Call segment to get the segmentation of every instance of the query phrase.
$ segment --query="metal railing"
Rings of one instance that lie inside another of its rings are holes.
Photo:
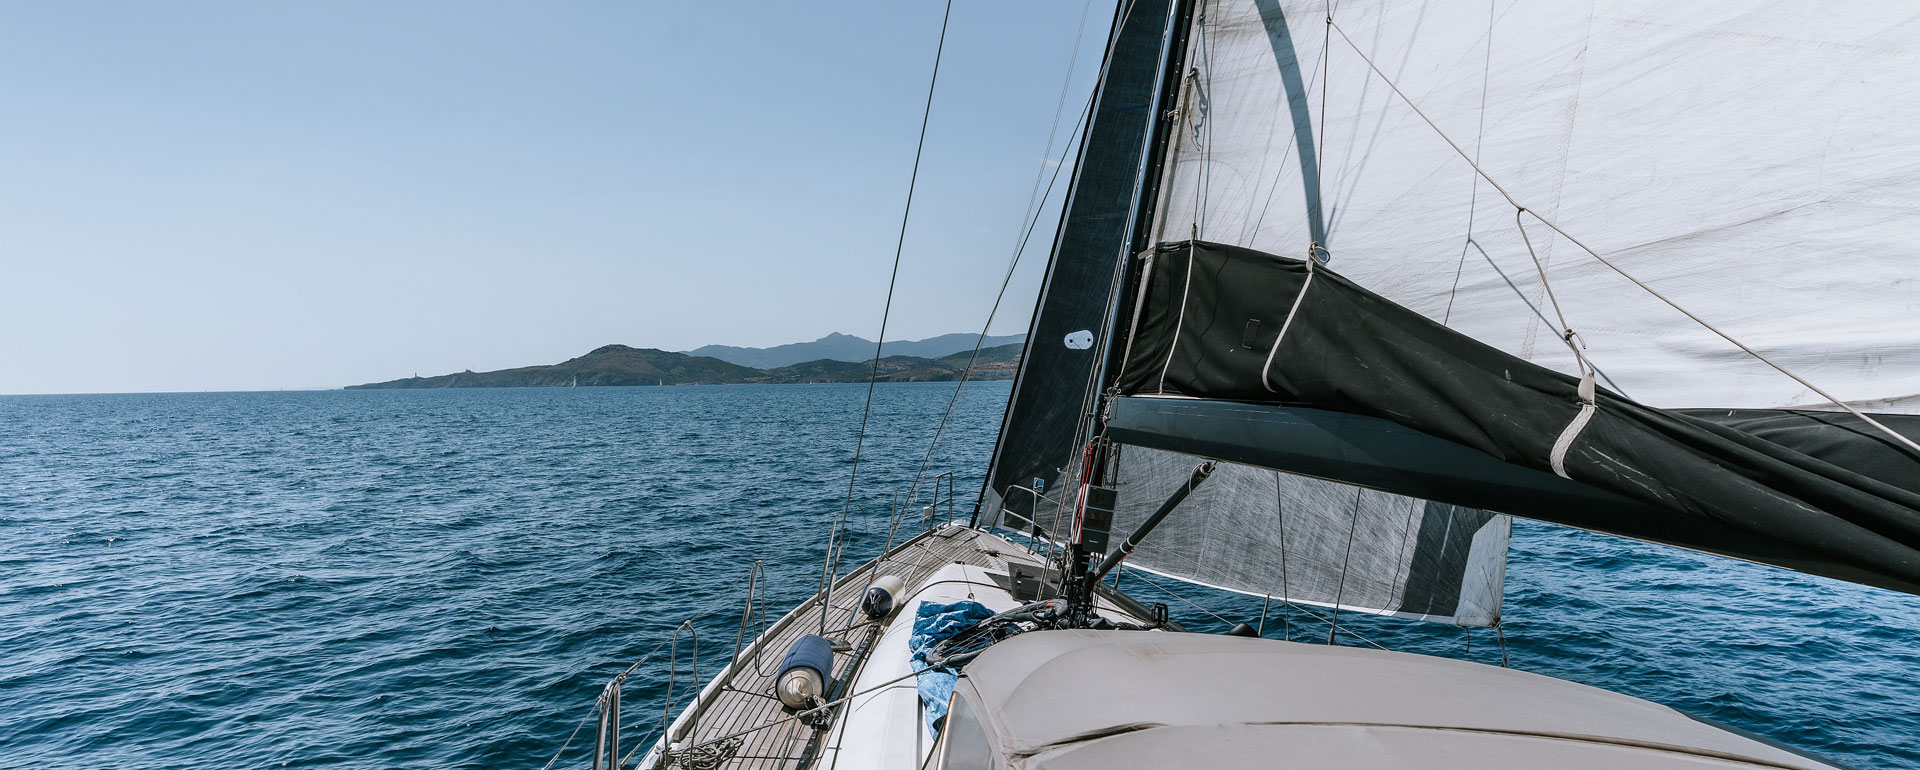
[[[593,770],[621,770],[652,757],[658,767],[669,761],[686,760],[696,767],[717,756],[680,756],[675,744],[697,733],[698,725],[712,699],[707,694],[730,686],[742,664],[750,661],[753,674],[764,676],[759,659],[769,638],[764,600],[765,592],[764,561],[755,560],[744,578],[745,595],[730,662],[713,682],[701,687],[699,637],[692,620],[706,615],[737,594],[738,583],[675,627],[671,635],[606,683],[597,697],[593,708],[542,770],[549,770],[556,765],[590,719],[597,724],[590,765]],[[622,703],[624,681],[664,650],[668,657],[661,723],[622,755]],[[890,508],[887,550],[891,550],[896,532],[907,510],[919,510],[922,534],[932,529],[942,505],[950,522],[956,515],[955,473],[949,470],[931,478],[932,500],[922,505],[896,490]],[[842,582],[838,573],[848,522],[844,515],[833,521],[824,565],[822,591],[788,615],[794,619],[818,601],[822,613],[822,634],[831,590]],[[694,701],[676,721],[674,692],[682,692],[680,639],[687,636]],[[702,754],[712,754],[711,747],[694,747]]]
[[[955,498],[954,485],[955,475],[954,471],[948,471],[935,476],[932,481],[933,501],[921,508],[921,520],[923,532],[933,528],[934,516],[939,506],[944,502],[947,507],[947,521],[954,521],[954,510]],[[942,496],[942,483],[943,479],[945,492]]]

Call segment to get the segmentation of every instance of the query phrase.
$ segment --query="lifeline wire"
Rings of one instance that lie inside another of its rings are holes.
[[[899,268],[920,165],[947,31],[951,13],[952,0],[947,0],[920,131],[909,186],[898,236],[880,330],[866,395],[846,494],[839,520],[844,521],[850,511],[874,393],[878,375],[882,350]],[[824,630],[827,614],[826,594],[831,584],[823,584],[822,592],[821,626]],[[830,561],[832,553],[834,536],[830,535],[828,555]]]
[[[965,368],[950,399],[949,403],[910,488],[908,506],[917,503],[917,492],[945,431],[949,425],[962,390],[970,379],[974,366],[1017,268],[1061,171],[1065,166],[1066,151],[1062,155],[1045,187],[1045,192],[1040,191],[1040,180],[1045,171],[1045,163],[1050,156],[1080,47],[1089,2],[1083,5],[1080,23],[1069,65],[1050,131],[1047,149],[1043,153],[1042,166],[1036,176],[1027,211],[1023,216],[1026,224],[1006,270],[1000,287]],[[1098,92],[1097,88],[1089,97],[1075,125],[1083,124]],[[1071,139],[1066,150],[1072,150]]]

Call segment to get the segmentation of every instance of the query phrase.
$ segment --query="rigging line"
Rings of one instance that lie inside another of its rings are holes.
[[[1235,621],[1227,619],[1190,599],[1155,582],[1145,576],[1145,570],[1136,569],[1131,573],[1151,587],[1186,604],[1228,626],[1234,625]],[[1284,607],[1290,611],[1297,610],[1318,621],[1327,622],[1341,633],[1351,636],[1372,647],[1383,650],[1389,650],[1389,648],[1354,631],[1350,628],[1340,627],[1333,621],[1282,596]]]
[[[1265,217],[1270,210],[1274,195],[1279,187],[1286,173],[1284,162],[1287,154],[1294,151],[1298,133],[1289,133],[1286,144],[1281,151],[1281,160],[1282,168],[1276,172],[1266,195],[1262,202],[1259,215],[1252,220],[1250,227],[1243,230],[1240,243],[1251,245],[1258,236]],[[1311,89],[1322,75],[1317,61],[1313,79],[1309,81],[1307,88]],[[1264,149],[1260,168],[1264,169],[1269,153]],[[1284,102],[1277,102],[1276,114],[1286,108]]]
[[[1479,252],[1493,270],[1514,293],[1519,300],[1543,323],[1552,323],[1544,315],[1543,311],[1526,295],[1479,244],[1478,242],[1470,239],[1467,244],[1473,250]],[[1604,380],[1612,391],[1625,397],[1631,398],[1627,391],[1619,386],[1595,364],[1589,362],[1600,379]]]
[[[1124,30],[1136,5],[1134,0],[1127,0],[1118,11],[1118,18],[1104,50],[1100,68],[1081,115],[1075,124],[1080,126],[1082,153],[1085,149],[1086,135],[1090,133],[1092,120],[1091,109],[1097,102],[1102,91],[1101,86],[1106,80],[1112,66],[1120,38],[1120,31]],[[993,456],[989,464],[987,476],[983,481],[974,509],[976,521],[985,500],[987,492],[991,488],[993,472],[997,468],[1001,446],[1000,439],[1004,439],[1004,431],[1002,436],[996,440]],[[1003,420],[1011,417],[1015,401],[1010,397]],[[1032,516],[1031,523],[1037,525],[1039,512],[1037,507],[1030,512]],[[1019,392],[1021,383],[1016,376],[1015,395]],[[1079,441],[1080,427],[1076,426],[1075,440]],[[998,522],[1000,512],[994,512],[993,517]],[[1034,324],[1038,322],[1038,312],[1034,313]],[[1055,173],[1056,179],[1059,171],[1056,167]],[[1030,236],[1033,225],[1028,228]],[[1062,165],[1066,156],[1063,152]],[[1003,500],[1001,510],[1005,510]],[[1035,215],[1037,223],[1038,211]]]
[[[584,726],[595,714],[595,710],[589,710],[587,714],[576,727],[575,729],[556,754],[541,770],[550,770],[568,747]]]
[[[1350,566],[1351,549],[1357,529],[1358,512],[1361,495],[1365,489],[1361,487],[1356,487],[1356,494],[1353,509],[1353,516],[1350,528],[1349,538],[1343,558],[1341,574],[1332,611],[1332,618],[1329,622],[1330,626],[1327,644],[1333,645],[1337,629],[1337,620],[1344,593],[1344,585]]]
[[[1390,649],[1354,631],[1349,627],[1340,627],[1339,631],[1355,638],[1375,648],[1384,650]],[[1322,622],[1333,623],[1328,617],[1322,616],[1304,607],[1289,601],[1288,606],[1301,612],[1306,615]]]
[[[1564,339],[1570,346],[1582,371],[1583,377],[1591,378],[1591,368],[1580,349],[1584,343],[1579,346],[1574,345],[1577,335],[1566,320],[1553,291],[1544,266],[1531,244],[1530,238],[1525,230],[1522,219],[1522,214],[1528,211],[1523,208],[1516,208],[1516,228],[1520,231],[1523,241],[1541,279],[1543,288],[1556,315]]]
[[[1413,555],[1407,552],[1407,542],[1411,539],[1413,531],[1413,519],[1416,508],[1421,506],[1423,501],[1418,498],[1407,498],[1408,515],[1403,530],[1402,542],[1395,554],[1396,561],[1400,561],[1399,567],[1395,569],[1394,581],[1390,586],[1388,597],[1381,607],[1401,606],[1396,602],[1403,602],[1405,598],[1402,593],[1411,579],[1411,571],[1414,560]],[[1448,516],[1448,528],[1447,532],[1451,532],[1452,518],[1451,511]],[[1422,508],[1422,522],[1424,526],[1424,508]]]
[[[1135,570],[1136,576],[1143,582],[1167,595],[1179,600],[1207,615],[1226,626],[1231,627],[1236,623],[1224,617],[1182,595],[1164,587],[1145,577],[1142,570]]]
[[[1027,212],[1023,215],[1026,225],[1013,253],[994,301],[965,368],[955,388],[940,424],[909,490],[909,505],[917,499],[917,492],[936,449],[953,416],[961,391],[969,380],[990,329],[1038,222],[1062,169],[1066,166],[1065,159],[1074,145],[1074,140],[1070,139],[1046,184],[1045,192],[1040,192],[1037,201],[1030,196]],[[1070,62],[1049,136],[1048,146],[1043,155],[1041,168],[1037,171],[1034,187],[1038,193],[1058,128],[1061,111],[1071,83],[1074,65]],[[1080,125],[1090,111],[1098,91],[1096,87],[1090,94],[1076,123]],[[1087,5],[1083,5],[1081,28],[1083,32]],[[1078,34],[1075,43],[1076,58],[1081,39]]]
[[[1196,170],[1193,208],[1190,226],[1190,246],[1200,236],[1200,222],[1204,219],[1205,193],[1211,177],[1210,153],[1212,124],[1206,113],[1210,108],[1211,85],[1211,49],[1206,23],[1206,2],[1202,0],[1195,18],[1193,34],[1195,47],[1194,59],[1200,65],[1191,69],[1187,77],[1186,110],[1185,118],[1199,150],[1199,166]],[[1164,389],[1164,372],[1162,385]]]
[[[1326,212],[1326,204],[1323,193],[1324,181],[1327,171],[1324,162],[1326,140],[1325,135],[1325,125],[1328,82],[1330,78],[1330,36],[1333,25],[1332,17],[1333,9],[1331,0],[1325,6],[1325,20],[1326,28],[1323,32],[1322,61],[1320,82],[1321,88],[1320,108],[1318,117],[1319,129],[1315,138],[1315,186],[1313,207],[1323,223],[1320,238],[1330,241],[1330,234],[1325,231],[1330,219]],[[1310,244],[1307,257],[1311,261],[1321,261],[1320,253],[1326,252],[1326,245],[1316,240]]]
[[[1290,608],[1292,596],[1288,584],[1288,575],[1286,551],[1286,541],[1285,504],[1281,471],[1273,471],[1276,488],[1276,512],[1283,601],[1287,602],[1288,608],[1283,610],[1283,639],[1290,640]]]
[[[1045,164],[1051,153],[1057,137],[1060,120],[1071,86],[1073,73],[1077,70],[1078,54],[1083,42],[1087,16],[1091,5],[1091,0],[1083,0],[1083,5],[1073,45],[1069,57],[1069,63],[1056,104],[1056,109],[1053,117],[1046,148],[1043,152],[1041,169],[1037,173],[1031,189],[1027,210],[1031,214],[1037,201],[1044,201],[1044,198],[1037,198],[1041,193],[1041,180],[1045,173]],[[1024,236],[1015,248],[1024,248]]]
[[[1920,444],[1895,431],[1796,374],[1704,320],[1609,260],[1538,213],[1519,204],[1510,193],[1489,175],[1447,134],[1438,127],[1350,38],[1344,29],[1333,23],[1329,16],[1328,25],[1342,35],[1343,40],[1404,102],[1512,206],[1533,216],[1537,220],[1627,280],[1708,330],[1839,407],[1889,436],[1916,454],[1920,454]]]
[[[1472,183],[1467,230],[1449,296],[1449,301],[1442,320],[1443,326],[1448,323],[1464,267],[1465,258],[1473,242],[1473,226],[1477,204],[1479,176],[1475,175],[1472,179]],[[1490,0],[1489,15],[1485,61],[1483,65],[1483,79],[1476,137],[1474,163],[1478,162],[1484,141],[1485,111],[1489,80],[1493,29],[1496,15]]]
[[[863,408],[846,494],[840,518],[843,522],[850,511],[856,485],[857,475],[879,370],[886,329],[897,280],[918,172],[923,154],[925,141],[951,12],[952,0],[947,0],[923,114],[910,181],[899,230],[886,299],[883,308],[883,316]],[[827,592],[832,587],[824,583],[821,592],[821,625],[824,630],[828,611]],[[832,555],[834,537],[830,534],[828,560]]]

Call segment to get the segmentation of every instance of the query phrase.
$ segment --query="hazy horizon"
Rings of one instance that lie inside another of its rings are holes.
[[[877,337],[942,9],[859,2],[757,8],[723,18],[690,6],[478,6],[450,3],[288,6],[214,2],[183,6],[130,6],[106,15],[68,4],[22,6],[0,33],[0,167],[10,182],[0,188],[0,394],[310,390],[431,372],[482,371],[564,360],[610,342],[679,352],[710,344],[765,348],[840,333]],[[1001,2],[955,5],[886,338],[912,339],[979,330],[1020,232],[1036,177],[1063,155],[1098,64],[1112,6],[1047,7]],[[1040,220],[992,333],[1025,333],[1065,184],[1065,176]],[[1058,130],[1048,138],[1077,34],[1083,33]]]
[[[183,393],[231,393],[341,390],[363,382],[352,382],[338,384],[249,389],[210,388],[193,390],[149,391],[138,390],[118,391],[93,391],[26,393],[8,393],[0,392],[0,396],[125,395]],[[652,349],[695,356],[695,351],[710,345],[701,345],[686,349],[674,350],[617,342],[607,342],[568,355],[557,360],[511,364],[499,368],[504,369],[555,364],[581,356],[607,345],[626,345],[633,348]],[[429,372],[421,371],[367,382],[381,382],[413,376],[435,376],[468,372],[493,371],[468,368],[467,369]],[[763,350],[781,346],[822,341],[842,332],[832,332],[813,339],[759,346],[733,346],[754,350]],[[979,331],[935,334],[918,339],[904,340],[889,339],[884,342],[889,346],[900,343],[910,343],[959,334],[977,338]],[[992,337],[1024,336],[1026,331],[988,335]],[[849,334],[868,342],[872,340]]]

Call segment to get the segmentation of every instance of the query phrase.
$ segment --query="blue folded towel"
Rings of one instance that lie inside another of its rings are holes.
[[[916,679],[918,694],[925,709],[926,719],[931,735],[937,740],[957,678],[957,671],[951,667],[930,667],[925,657],[937,643],[992,617],[996,613],[978,602],[962,601],[949,604],[923,602],[918,606],[909,645],[912,667],[919,673]]]

